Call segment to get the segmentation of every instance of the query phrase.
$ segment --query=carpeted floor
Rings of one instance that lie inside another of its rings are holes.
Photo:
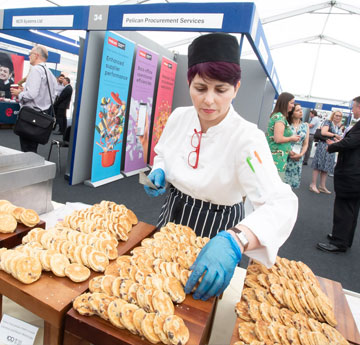
[[[317,275],[340,282],[343,288],[360,293],[360,271],[358,263],[360,251],[360,234],[357,230],[352,248],[347,253],[337,254],[330,254],[319,251],[315,247],[317,242],[326,240],[327,233],[331,232],[332,222],[332,213],[334,198],[334,192],[330,195],[311,193],[308,188],[311,178],[312,169],[309,165],[303,167],[302,181],[299,189],[294,191],[299,199],[299,209],[297,221],[290,237],[280,250],[278,255],[294,260],[300,260],[308,264]],[[52,200],[60,203],[73,202],[81,202],[92,204],[105,200],[110,200],[124,204],[135,212],[140,220],[155,225],[164,197],[154,198],[149,198],[145,193],[142,186],[138,183],[138,175],[127,178],[96,188],[89,187],[82,184],[70,186],[63,176],[67,159],[67,148],[61,148],[61,156],[62,174],[58,173],[53,182]],[[0,145],[15,149],[20,150],[18,137],[14,135],[11,129],[0,129]],[[50,144],[39,146],[38,153],[47,159]],[[329,177],[327,183],[327,188],[333,191],[333,178]],[[56,151],[54,149],[49,161],[56,162]],[[243,259],[241,266],[246,267],[247,260]],[[58,135],[53,138],[60,138]],[[360,224],[359,220],[358,229]]]

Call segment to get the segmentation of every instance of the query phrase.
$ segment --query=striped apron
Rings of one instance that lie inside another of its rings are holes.
[[[161,210],[157,225],[158,229],[170,222],[188,226],[193,229],[198,236],[204,237],[204,236],[212,238],[221,230],[225,230],[238,224],[244,217],[244,208],[242,202],[231,206],[219,205],[192,198],[192,197],[179,191],[173,186],[171,185],[169,193]]]

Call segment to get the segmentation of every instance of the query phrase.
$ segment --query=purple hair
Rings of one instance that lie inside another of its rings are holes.
[[[239,65],[235,63],[223,62],[205,62],[194,65],[188,69],[187,76],[189,84],[190,85],[192,81],[197,74],[204,79],[210,79],[217,80],[228,83],[235,87],[241,78],[241,70]]]

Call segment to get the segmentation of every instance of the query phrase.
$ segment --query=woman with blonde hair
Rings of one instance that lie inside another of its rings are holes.
[[[308,189],[313,192],[318,194],[321,192],[327,194],[332,194],[326,187],[326,181],[328,173],[333,174],[335,163],[335,153],[328,153],[327,149],[327,145],[326,141],[320,140],[317,145],[315,154],[312,163],[311,167],[314,169],[312,175],[312,181]],[[328,137],[330,140],[337,141],[341,140],[341,135],[342,135],[340,127],[342,122],[342,113],[339,111],[334,111],[331,115],[329,119],[325,120],[321,128],[321,132],[322,136]],[[320,183],[317,189],[317,179],[320,173]]]

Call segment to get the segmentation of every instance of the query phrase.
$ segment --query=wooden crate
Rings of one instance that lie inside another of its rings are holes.
[[[0,233],[0,248],[4,247],[9,249],[21,244],[22,243],[22,239],[28,232],[34,228],[34,227],[29,227],[23,224],[19,223],[15,231],[15,232],[7,234],[3,233]],[[39,227],[45,229],[46,222],[45,224],[45,222],[40,220],[40,221],[35,227]]]
[[[90,279],[102,273],[92,272],[88,280],[81,283],[74,283],[68,277],[63,278],[57,277],[50,272],[43,272],[41,277],[37,282],[27,285],[20,282],[5,272],[0,271],[0,294],[6,296],[10,299],[38,316],[44,320],[44,345],[57,345],[62,343],[64,320],[66,313],[71,307],[73,299],[88,289]],[[143,238],[151,235],[157,229],[152,225],[140,222],[130,231],[128,241],[119,243],[118,250],[119,255],[127,254],[133,248],[139,244]]]
[[[65,326],[64,341],[63,345],[83,345],[87,344],[100,345],[152,345],[146,338],[135,335],[125,329],[120,329],[112,325],[111,323],[95,315],[91,316],[84,316],[79,314],[76,310],[72,308],[68,312],[65,319]],[[187,345],[200,345],[208,343],[218,299],[214,297],[206,301],[198,300],[193,299],[192,295],[187,295],[185,300],[180,304],[175,304],[175,314],[181,317],[184,321],[190,332],[190,337]]]
[[[73,339],[85,340],[94,345],[120,345],[152,345],[149,341],[144,338],[133,334],[126,330],[117,328],[108,321],[106,321],[97,316],[82,316],[72,308],[67,314],[65,320],[65,336],[63,345],[78,344],[82,344],[82,342],[75,343]],[[216,301],[214,297],[206,301],[194,300],[191,295],[187,295],[185,301],[175,307],[175,314],[182,317],[189,330],[190,334],[188,345],[206,344],[208,340],[213,316],[215,309]]]
[[[342,285],[338,282],[333,281],[322,277],[317,277],[322,289],[327,295],[334,306],[334,310],[335,316],[338,322],[336,329],[347,339],[350,344],[360,345],[360,336],[356,326],[356,324],[348,304],[345,296],[343,292]],[[238,332],[238,328],[240,321],[238,317],[234,329],[230,345],[234,343],[239,340]]]

